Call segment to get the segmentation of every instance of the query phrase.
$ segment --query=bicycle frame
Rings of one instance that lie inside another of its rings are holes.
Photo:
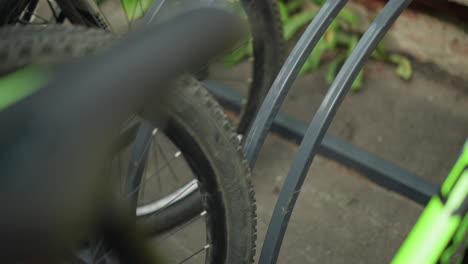
[[[448,263],[458,250],[464,250],[467,246],[463,240],[467,233],[468,229],[468,217],[467,213],[468,209],[468,144],[466,144],[462,153],[447,178],[441,186],[439,194],[432,197],[415,225],[408,236],[392,262],[393,264],[408,263],[437,263],[438,260],[442,264]]]
[[[276,263],[287,226],[302,185],[312,162],[319,149],[322,140],[337,110],[357,75],[372,52],[388,30],[404,10],[413,1],[409,0],[390,0],[372,23],[338,73],[308,127],[291,166],[282,188],[269,224],[259,260],[260,264]],[[314,19],[309,25],[290,54],[273,84],[258,113],[250,131],[245,140],[244,148],[249,164],[253,168],[257,159],[260,149],[271,126],[288,91],[310,53],[332,21],[347,2],[347,0],[328,0],[322,7]],[[416,239],[410,238],[404,247],[394,263],[425,263],[420,261],[407,262],[409,256],[412,252]],[[439,211],[447,212],[440,203],[436,206],[432,199],[429,206],[437,207]],[[421,256],[428,253],[424,250],[417,254]],[[447,233],[442,236],[451,237],[452,233]],[[458,225],[452,224],[450,231]],[[440,229],[441,233],[446,231],[445,227]],[[464,199],[465,193],[459,194]],[[448,180],[452,179],[456,176],[450,176]],[[436,209],[427,209],[432,212]],[[456,199],[462,199],[458,195]],[[427,219],[421,221],[427,223]],[[419,224],[426,227],[427,224]],[[441,243],[435,243],[440,247]],[[423,229],[416,227],[419,231]],[[462,190],[466,187],[462,185]]]

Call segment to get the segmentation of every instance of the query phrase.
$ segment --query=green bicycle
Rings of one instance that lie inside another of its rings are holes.
[[[392,262],[393,264],[414,263],[439,263],[443,264],[452,263],[466,263],[466,251],[468,245],[466,239],[468,228],[468,144],[466,144],[459,158],[441,187],[439,194],[432,197],[419,219],[395,257]],[[459,258],[458,262],[452,262],[452,260]]]

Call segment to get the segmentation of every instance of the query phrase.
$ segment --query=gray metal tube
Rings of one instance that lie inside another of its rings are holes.
[[[306,30],[297,43],[277,76],[260,109],[244,142],[243,150],[251,168],[254,167],[259,152],[274,119],[279,109],[295,79],[299,73],[306,60],[330,24],[344,6],[348,0],[329,0],[323,6]]]
[[[411,0],[391,0],[384,8],[373,22],[360,40],[358,44],[343,66],[327,93],[309,126],[300,145],[298,152],[293,162],[279,196],[268,229],[260,257],[259,264],[276,263],[279,252],[286,229],[296,201],[303,183],[313,159],[317,153],[324,135],[340,104],[365,62],[384,35],[406,7],[410,4]]]

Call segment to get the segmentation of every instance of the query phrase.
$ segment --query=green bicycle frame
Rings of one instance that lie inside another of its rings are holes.
[[[34,66],[30,66],[22,69],[0,78],[0,111],[10,106],[33,93],[41,87],[44,86],[49,79],[50,78],[48,70],[44,67]]]
[[[462,263],[463,259],[463,253],[467,246],[464,242],[468,229],[468,218],[467,214],[468,208],[468,144],[465,144],[463,151],[455,165],[442,185],[439,194],[432,197],[420,217],[393,260],[391,264],[426,264],[439,263],[444,264],[448,263],[462,250],[461,258],[458,263]]]

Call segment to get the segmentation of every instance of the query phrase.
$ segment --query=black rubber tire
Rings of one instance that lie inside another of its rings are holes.
[[[254,60],[252,82],[249,89],[246,103],[242,110],[241,117],[237,129],[238,134],[246,134],[252,123],[255,116],[283,63],[284,42],[282,25],[276,0],[241,0],[247,14],[253,38],[253,54]],[[90,7],[86,0],[60,0],[58,2],[64,14],[72,23],[86,26],[108,28],[101,15],[95,13],[92,7]],[[24,9],[30,0],[2,0],[0,3],[0,25],[15,23],[18,17]]]
[[[247,14],[253,38],[253,49],[254,67],[252,81],[247,98],[247,102],[242,110],[241,117],[237,129],[237,133],[245,135],[251,126],[256,114],[283,64],[284,48],[285,41],[283,35],[283,26],[280,18],[277,0],[242,0],[245,9]]]
[[[251,30],[253,39],[253,59],[254,57],[252,82],[250,85],[247,101],[243,108],[237,130],[238,134],[245,134],[248,130],[262,102],[273,82],[283,63],[283,54],[284,42],[282,24],[279,14],[277,0],[241,0],[247,15]],[[85,6],[90,5],[85,2],[89,0],[62,0],[58,2],[62,8],[66,17],[71,18],[72,22],[87,25],[92,25],[99,21],[104,23],[100,15],[96,14],[97,17],[91,19],[89,15],[81,19],[77,17],[78,13],[74,10],[79,6],[82,14]],[[91,10],[88,14],[96,13]]]
[[[204,206],[210,208],[224,207],[224,211],[224,215],[220,214],[209,216],[210,228],[214,228],[211,233],[218,235],[222,232],[226,235],[218,237],[228,242],[231,252],[226,252],[225,258],[215,257],[213,263],[252,263],[254,254],[256,235],[256,222],[254,193],[251,183],[251,175],[238,140],[229,120],[217,102],[199,82],[193,78],[186,76],[167,88],[167,92],[163,93],[149,109],[148,114],[142,116],[147,120],[152,120],[151,113],[161,112],[171,117],[166,125],[169,133],[165,133],[185,155],[186,160],[196,175],[205,177],[198,177]],[[176,216],[182,221],[191,219],[190,211],[186,209],[189,204],[196,206],[198,202],[195,194],[190,196],[194,201],[184,200],[172,206],[173,214],[169,211],[163,211],[149,217],[150,223],[155,227],[165,223],[165,217],[174,221]],[[220,243],[216,242],[212,245],[217,248]],[[195,214],[199,214],[202,210],[196,210]],[[226,223],[224,227],[218,225],[224,222]],[[217,253],[218,249],[214,248],[213,252]],[[212,212],[219,212],[223,210],[219,209]],[[211,172],[206,169],[211,168]],[[245,254],[250,250],[250,254]]]
[[[153,101],[152,105],[147,105],[142,116],[147,120],[157,122],[161,111],[167,115],[167,124],[164,128],[164,132],[185,155],[186,160],[198,178],[202,192],[203,206],[208,210],[207,219],[207,227],[210,232],[211,246],[208,263],[252,263],[255,254],[256,226],[255,201],[250,172],[235,133],[222,109],[201,84],[193,78],[186,76],[168,86],[167,91]],[[0,72],[10,72],[31,63],[42,62],[50,62],[97,52],[110,45],[113,37],[110,33],[95,29],[52,25],[47,27],[29,26],[15,26],[0,29],[0,59]],[[167,215],[151,216],[152,221],[167,221],[168,217],[172,220],[171,216]],[[176,203],[172,209],[177,216],[185,209]]]
[[[8,73],[33,62],[34,61],[44,63],[61,61],[73,58],[80,57],[90,54],[95,54],[111,46],[116,38],[111,34],[98,29],[93,29],[76,26],[73,27],[60,25],[36,26],[31,25],[27,26],[16,25],[14,26],[7,26],[0,28],[0,74]]]

